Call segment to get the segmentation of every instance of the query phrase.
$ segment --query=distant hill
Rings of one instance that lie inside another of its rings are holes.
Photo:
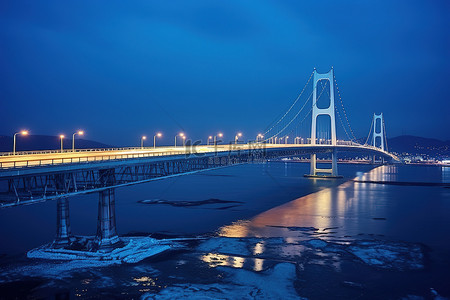
[[[388,145],[389,151],[395,152],[399,154],[405,154],[407,153],[417,155],[423,155],[437,157],[450,157],[450,141],[443,141],[435,139],[406,135],[402,135],[404,136],[400,136],[388,139]]]
[[[60,149],[60,140],[58,136],[37,135],[21,136],[18,135],[16,138],[16,151],[46,150],[55,150]],[[75,145],[77,149],[96,148],[112,148],[113,146],[93,141],[81,139],[77,137],[75,141]],[[13,137],[9,136],[0,136],[0,152],[11,152],[13,148]],[[65,138],[63,143],[64,149],[71,149],[72,145],[72,141],[71,137],[69,138]]]

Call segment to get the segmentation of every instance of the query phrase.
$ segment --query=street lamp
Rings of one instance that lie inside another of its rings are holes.
[[[154,137],[153,141],[154,143],[154,150],[156,147],[156,137],[162,137],[162,133],[157,133]]]
[[[144,147],[144,139],[145,141],[147,137],[146,136],[142,136],[141,139],[141,149],[145,148]]]
[[[184,135],[184,133],[180,133],[176,135],[175,136],[175,143],[174,145],[176,148],[177,144],[177,136],[183,137]]]
[[[207,143],[207,145],[209,145],[209,141],[212,140],[212,136],[208,136]]]
[[[84,131],[78,130],[80,131],[78,131],[74,133],[73,132],[72,143],[72,152],[75,152],[75,135],[84,135]]]
[[[15,155],[16,149],[16,135],[21,134],[19,135],[23,135],[25,136],[29,134],[28,132],[29,131],[23,130],[22,131],[15,133],[13,137],[13,155]]]
[[[288,144],[288,140],[289,136],[286,136],[285,139],[285,144]]]
[[[65,137],[66,136],[61,134],[59,137],[60,137],[61,147],[61,153],[63,153],[63,140]]]
[[[259,133],[256,138],[256,142],[258,142],[261,138],[261,141],[264,136],[263,135]]]
[[[223,134],[222,133],[218,133],[215,137],[214,135],[214,144],[216,147],[217,143],[217,136],[221,138],[222,136],[223,138]]]
[[[239,137],[242,137],[242,133],[237,133],[237,135],[235,137],[235,144],[237,144]]]
[[[185,146],[186,146],[186,141],[185,143],[186,137],[184,134],[182,137],[183,140],[182,145]]]

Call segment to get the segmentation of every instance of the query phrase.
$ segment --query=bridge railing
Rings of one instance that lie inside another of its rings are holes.
[[[114,151],[135,150],[150,150],[154,148],[152,147],[117,147],[115,148],[99,148],[79,149],[75,149],[75,151],[72,151],[72,149],[64,149],[63,151],[59,150],[47,150],[25,151],[16,151],[15,154],[12,152],[0,152],[0,156],[24,155],[45,154],[65,153],[82,152],[103,152]]]
[[[186,154],[186,151],[167,151],[163,152],[136,153],[124,154],[105,155],[91,156],[82,156],[65,158],[43,159],[33,159],[24,161],[4,162],[0,162],[0,168],[6,169],[9,168],[16,168],[41,166],[58,165],[62,164],[79,163],[83,163],[99,161],[118,160],[134,158],[139,158],[152,157],[174,155],[181,155]]]
[[[113,154],[101,154],[93,156],[76,156],[56,158],[40,158],[17,161],[0,162],[0,169],[8,169],[17,168],[34,167],[66,164],[79,163],[85,163],[99,161],[120,160],[136,158],[157,157],[175,155],[189,155],[195,153],[189,148],[183,147],[182,150],[178,150],[153,152],[135,153]],[[226,152],[231,150],[227,147],[210,147],[214,148],[214,152]],[[123,150],[130,150],[130,148],[120,148]],[[141,150],[143,148],[132,148]],[[149,150],[154,148],[148,148]],[[238,148],[233,150],[239,150]]]

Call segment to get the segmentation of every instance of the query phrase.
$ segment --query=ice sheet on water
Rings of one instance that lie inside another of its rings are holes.
[[[28,263],[13,267],[0,273],[0,282],[6,282],[23,277],[39,277],[59,279],[68,278],[72,276],[74,272],[90,270],[95,268],[104,267],[125,263],[135,263],[147,258],[168,250],[181,247],[181,243],[171,240],[158,240],[147,237],[122,237],[126,246],[112,250],[111,252],[98,252],[80,251],[64,249],[53,249],[49,244],[29,251],[27,255],[30,258],[37,258],[40,260],[33,260]]]
[[[220,237],[216,238],[212,238],[200,244],[197,248],[197,250],[207,252],[217,252],[221,253],[239,255],[243,255],[247,256],[251,254],[249,250],[249,239],[245,238],[235,238]]]
[[[328,243],[322,240],[318,239],[312,239],[314,240],[309,240],[307,243],[313,247],[316,248],[322,248],[326,247]]]
[[[363,262],[369,265],[379,268],[401,270],[415,270],[424,268],[424,261],[423,248],[418,244],[380,240],[355,240],[351,242],[343,243],[332,242],[319,239],[313,239],[296,242],[282,242],[283,238],[232,238],[221,237],[217,238],[212,238],[200,244],[197,250],[202,252],[211,253],[218,255],[233,255],[239,257],[247,257],[262,258],[272,260],[294,260],[298,262],[302,262],[308,257],[315,259],[306,259],[306,262],[312,262],[319,263],[318,259],[322,259],[324,263],[336,262],[336,260],[351,259],[355,256]],[[227,265],[219,263],[213,261],[209,266]],[[336,256],[338,252],[340,255]]]
[[[30,258],[35,258],[53,260],[61,260],[76,261],[80,260],[85,261],[109,261],[113,263],[135,263],[175,247],[179,247],[179,243],[161,240],[157,240],[149,237],[125,237],[121,238],[125,245],[123,247],[117,248],[109,252],[93,251],[81,251],[65,249],[55,249],[50,246],[52,245],[45,245],[29,251],[26,255]]]
[[[347,248],[349,252],[356,256],[367,264],[381,268],[403,270],[415,270],[424,268],[423,258],[423,251],[420,245],[398,242],[372,241],[365,241],[361,242],[356,242]]]
[[[293,283],[296,277],[295,265],[288,263],[280,263],[273,268],[259,273],[255,273],[242,269],[220,268],[226,275],[223,283],[201,284],[185,283],[187,284],[176,284],[167,288],[156,294],[144,294],[142,299],[302,299],[295,291]]]

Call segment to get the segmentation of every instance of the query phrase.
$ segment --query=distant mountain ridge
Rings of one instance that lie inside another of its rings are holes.
[[[19,136],[19,134],[16,138],[16,151],[48,150],[57,150],[61,148],[60,139],[58,136],[39,135]],[[77,149],[98,148],[112,148],[113,146],[94,141],[82,139],[77,137],[76,136],[75,145]],[[13,136],[0,136],[0,152],[13,152]],[[63,143],[64,149],[72,149],[72,141],[71,137],[63,139]]]
[[[400,154],[405,154],[407,153],[417,155],[424,155],[438,157],[450,157],[450,140],[446,141],[442,141],[437,139],[427,138],[415,136],[407,135],[400,136],[388,139],[388,150]]]

